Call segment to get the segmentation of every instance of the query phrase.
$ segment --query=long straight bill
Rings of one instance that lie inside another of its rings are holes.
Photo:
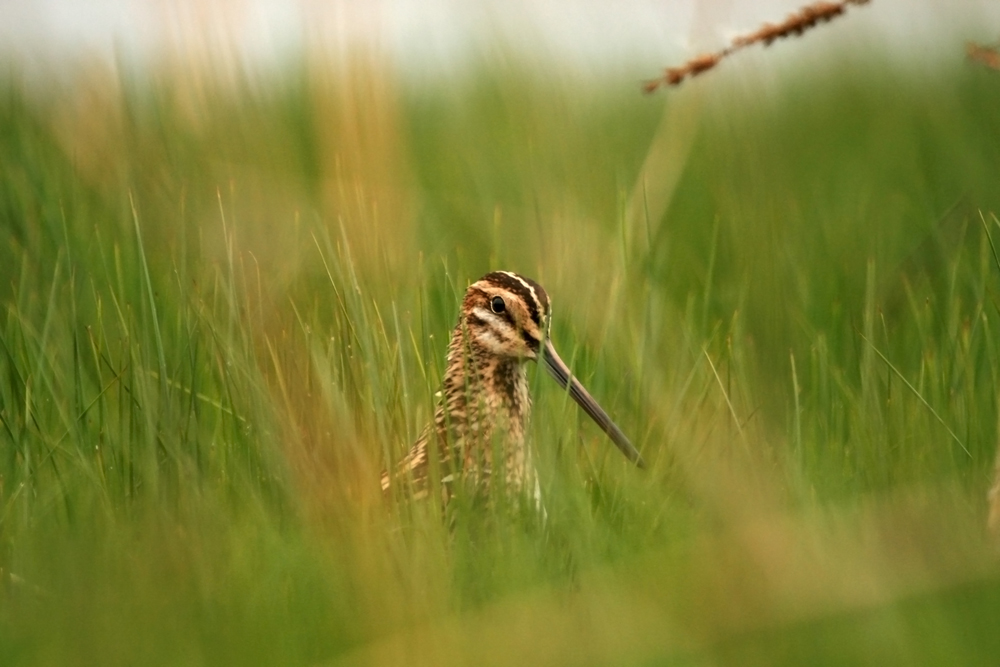
[[[545,344],[544,359],[546,368],[564,390],[568,388],[571,397],[600,427],[611,439],[627,458],[639,467],[644,468],[645,464],[640,454],[625,435],[577,379],[573,377],[568,368],[556,351],[550,340],[546,340]]]

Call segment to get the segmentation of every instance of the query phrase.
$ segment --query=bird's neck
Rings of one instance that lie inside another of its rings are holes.
[[[435,424],[442,443],[449,443],[462,468],[475,479],[488,485],[495,470],[502,470],[507,488],[513,490],[528,488],[534,479],[530,453],[525,443],[525,433],[530,410],[530,400],[524,359],[499,356],[465,339],[460,330],[456,330],[449,347],[448,363],[443,384],[441,402],[435,414]],[[494,455],[498,453],[503,462],[497,462]]]
[[[449,416],[453,428],[461,434],[467,427],[481,431],[484,436],[492,432],[494,426],[502,426],[511,432],[505,435],[521,441],[530,411],[530,401],[525,361],[519,358],[498,356],[464,336],[460,329],[456,329],[450,342],[443,387],[442,406]]]

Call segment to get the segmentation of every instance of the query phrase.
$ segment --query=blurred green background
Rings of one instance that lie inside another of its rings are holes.
[[[372,52],[335,65],[308,55],[271,78],[176,64],[136,69],[81,65],[72,77],[28,78],[11,64],[0,78],[0,570],[0,665],[403,664],[995,664],[1000,652],[1000,567],[986,525],[998,431],[999,267],[988,234],[1000,245],[1000,72],[957,60],[910,70],[876,52],[842,54],[765,75],[773,50],[749,55],[668,92],[644,97],[636,80],[544,69],[514,58],[482,62],[455,79],[410,83]],[[553,338],[584,382],[643,452],[651,469],[635,471],[553,384],[538,376],[533,426],[547,519],[458,509],[449,528],[430,507],[386,502],[376,482],[383,462],[400,456],[429,418],[461,292],[480,275],[501,267],[530,275],[546,286],[554,305]]]

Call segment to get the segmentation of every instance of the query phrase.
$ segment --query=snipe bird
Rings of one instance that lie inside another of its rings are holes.
[[[567,367],[548,338],[550,300],[544,289],[535,281],[511,272],[491,272],[472,284],[464,295],[458,324],[452,332],[447,352],[447,366],[433,419],[395,469],[382,472],[381,487],[387,492],[396,480],[411,480],[414,497],[425,497],[429,492],[432,463],[435,459],[444,499],[448,500],[458,480],[470,481],[480,491],[489,489],[491,476],[503,473],[507,492],[534,491],[537,500],[537,481],[525,437],[531,404],[525,363],[541,359],[552,376],[613,441],[629,460],[644,468],[643,459],[629,440]]]

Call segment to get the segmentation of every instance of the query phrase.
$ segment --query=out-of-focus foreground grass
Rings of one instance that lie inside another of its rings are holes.
[[[370,57],[331,67],[311,59],[275,77],[221,76],[177,67],[115,76],[97,67],[48,85],[7,72],[0,83],[0,569],[0,664],[994,664],[1000,657],[1000,568],[984,526],[997,434],[1000,363],[999,273],[985,230],[1000,244],[1000,79],[991,71],[946,66],[916,75],[869,55],[757,80],[752,68],[734,64],[659,97],[642,97],[635,84],[486,63],[457,81],[408,85]],[[549,381],[538,377],[533,425],[548,518],[457,511],[450,528],[429,508],[387,504],[378,492],[378,470],[412,441],[430,414],[459,297],[469,281],[496,267],[530,274],[547,287],[555,306],[553,337],[590,389],[643,451],[650,470],[636,471]]]

